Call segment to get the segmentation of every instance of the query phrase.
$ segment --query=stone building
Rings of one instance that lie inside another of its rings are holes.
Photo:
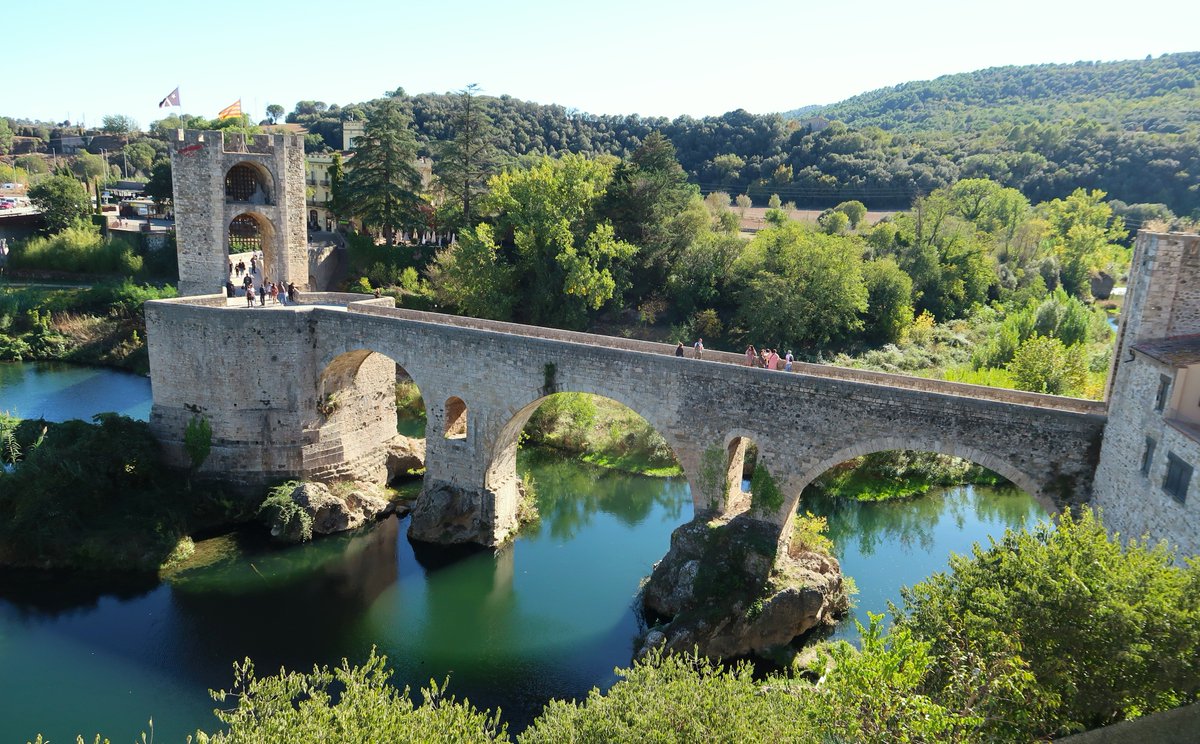
[[[1143,232],[1138,235],[1108,390],[1109,415],[1094,483],[1094,504],[1102,509],[1107,527],[1127,538],[1143,536],[1177,545],[1184,554],[1200,554],[1200,486],[1193,474],[1200,461],[1200,236]]]
[[[262,250],[266,277],[272,281],[294,282],[298,288],[308,289],[308,257],[305,226],[304,154],[302,137],[294,135],[249,135],[218,131],[177,130],[171,147],[179,268],[179,291],[181,295],[209,294],[223,290],[228,277],[229,254]]]

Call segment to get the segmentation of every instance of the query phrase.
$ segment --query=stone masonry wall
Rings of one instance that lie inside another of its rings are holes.
[[[426,492],[461,492],[481,515],[479,542],[497,541],[515,526],[516,484],[513,464],[517,438],[527,418],[546,395],[558,392],[587,392],[614,399],[642,415],[668,442],[688,475],[697,512],[720,511],[724,506],[723,483],[708,493],[698,478],[706,449],[725,451],[736,437],[750,438],[787,498],[778,512],[756,516],[781,528],[788,522],[803,488],[828,467],[862,453],[883,449],[919,449],[963,456],[996,470],[1048,503],[1075,502],[1088,496],[1104,416],[814,375],[766,371],[718,362],[413,320],[375,300],[339,308],[315,306],[265,311],[196,306],[176,299],[146,304],[154,396],[152,424],[168,448],[179,450],[183,427],[197,409],[210,418],[214,433],[213,455],[205,468],[249,482],[326,473],[336,459],[371,452],[382,444],[388,410],[355,405],[360,425],[318,411],[323,396],[351,387],[340,366],[374,351],[401,365],[418,385],[428,408]],[[444,438],[446,403],[452,396],[467,403],[466,437]],[[378,372],[354,382],[356,400],[381,399],[390,388],[382,362]],[[259,362],[237,375],[237,360],[251,354]]]
[[[250,135],[212,131],[177,130],[171,151],[181,295],[207,294],[223,289],[227,275],[229,223],[241,214],[252,214],[261,223],[266,278],[294,282],[302,289],[308,285],[305,209],[303,140],[295,135]],[[239,164],[247,164],[259,171],[269,196],[267,203],[257,204],[228,200],[225,194],[225,178],[230,169]]]
[[[1095,478],[1095,504],[1103,509],[1105,525],[1127,538],[1148,535],[1153,541],[1164,540],[1179,547],[1183,554],[1200,554],[1200,487],[1194,474],[1183,504],[1163,491],[1168,452],[1176,455],[1195,468],[1200,469],[1200,444],[1195,430],[1169,421],[1154,405],[1162,375],[1175,380],[1176,370],[1132,349],[1137,342],[1200,333],[1200,236],[1141,232],[1135,246],[1128,293],[1122,313],[1108,393],[1110,417]],[[1148,437],[1157,443],[1148,475],[1140,471]]]
[[[1120,378],[1114,385],[1115,395],[1111,403],[1109,422],[1105,432],[1100,463],[1096,473],[1094,504],[1102,510],[1105,526],[1127,538],[1137,538],[1147,534],[1153,541],[1166,540],[1186,554],[1200,554],[1200,442],[1183,428],[1167,421],[1154,405],[1162,375],[1173,377],[1175,370],[1135,351],[1135,358],[1120,365]],[[1180,503],[1162,489],[1167,469],[1168,453],[1172,453],[1198,470],[1191,479],[1184,502]],[[1143,475],[1142,462],[1148,436],[1156,442],[1149,472]]]

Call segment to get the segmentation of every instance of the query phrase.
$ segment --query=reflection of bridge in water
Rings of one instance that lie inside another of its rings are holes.
[[[497,544],[514,530],[518,497],[515,457],[520,430],[545,396],[560,392],[585,392],[613,399],[643,416],[667,441],[689,481],[697,514],[730,514],[751,508],[739,482],[745,446],[752,441],[783,494],[782,505],[751,509],[752,517],[785,528],[805,485],[833,465],[877,450],[912,449],[958,456],[989,467],[1048,504],[1078,503],[1088,497],[1106,416],[1104,403],[812,364],[795,364],[793,373],[748,368],[740,354],[706,351],[702,360],[675,357],[672,345],[397,309],[390,298],[311,292],[302,294],[303,305],[269,313],[233,307],[218,295],[150,302],[146,309],[154,398],[152,425],[177,463],[186,463],[182,442],[188,420],[200,414],[212,424],[213,448],[203,470],[253,485],[288,478],[385,477],[388,441],[395,435],[395,365],[400,365],[420,388],[427,410],[427,468],[411,531],[428,541]]]

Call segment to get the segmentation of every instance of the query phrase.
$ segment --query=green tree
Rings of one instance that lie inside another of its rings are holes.
[[[497,167],[498,157],[494,143],[495,137],[494,129],[477,94],[479,86],[471,84],[458,93],[455,100],[456,110],[450,121],[452,136],[441,142],[434,170],[442,187],[459,208],[459,217],[454,227],[471,228],[475,222],[475,205],[479,196],[484,193],[487,180],[493,175]]]
[[[614,172],[611,160],[590,160],[581,156],[568,154],[559,159],[544,157],[528,169],[504,172],[490,180],[487,205],[499,213],[500,234],[511,230],[515,249],[514,261],[519,283],[529,289],[526,311],[533,322],[576,327],[583,324],[589,312],[615,297],[628,272],[628,263],[637,251],[635,246],[616,238],[611,224],[596,220],[595,210]]]
[[[863,315],[865,336],[875,343],[897,343],[913,321],[912,292],[912,281],[891,257],[865,263],[863,270],[863,278],[867,291],[867,308]]]
[[[1080,345],[1067,347],[1059,339],[1033,335],[1019,346],[1008,368],[1018,389],[1056,395],[1076,394],[1081,391],[1086,381],[1087,365]]]
[[[23,169],[28,173],[32,175],[37,175],[44,174],[49,172],[49,167],[44,158],[37,155],[21,155],[14,159],[14,164],[18,167]]]
[[[698,188],[687,181],[687,174],[678,163],[674,146],[660,132],[651,132],[627,160],[618,164],[598,210],[601,215],[610,220],[617,236],[639,247],[639,261],[632,279],[634,296],[639,299],[660,287],[686,247],[706,228],[709,218],[700,199]]]
[[[330,165],[327,171],[329,182],[329,197],[326,206],[332,214],[336,223],[345,210],[345,169],[341,154],[335,151],[332,155]]]
[[[1065,289],[1072,295],[1083,298],[1090,298],[1089,273],[1094,270],[1110,268],[1125,253],[1117,243],[1126,236],[1123,220],[1113,217],[1111,207],[1104,202],[1105,192],[1097,190],[1087,191],[1080,187],[1064,199],[1056,199],[1044,204],[1044,213],[1051,227],[1054,249],[1061,267],[1061,278]]]
[[[278,104],[269,104],[266,108],[266,112],[271,121],[272,124],[278,124],[279,120],[284,116],[285,112],[284,108]]]
[[[796,347],[802,344],[825,344],[842,338],[862,328],[861,314],[867,309],[867,290],[862,277],[862,249],[858,239],[823,235],[794,222],[779,227],[772,227],[758,233],[735,264],[738,285],[738,320],[750,337]]]
[[[173,202],[173,181],[171,160],[163,158],[154,163],[151,169],[150,177],[144,188],[145,194],[153,199],[160,208]]]
[[[0,116],[0,155],[7,154],[11,152],[14,134],[9,125],[8,120]]]
[[[666,284],[668,293],[674,301],[680,314],[687,316],[702,308],[727,305],[733,266],[745,246],[743,239],[737,235],[722,231],[706,230],[687,247],[672,265]]]
[[[29,190],[29,196],[33,204],[43,211],[47,229],[52,232],[61,230],[81,219],[85,219],[91,211],[91,201],[86,188],[76,179],[69,176],[55,175],[43,180]]]
[[[834,209],[839,212],[845,214],[849,221],[849,227],[852,229],[857,229],[860,223],[867,213],[867,208],[862,202],[855,200],[840,203]]]
[[[972,698],[982,721],[977,741],[1026,741],[1047,739],[1195,701],[1200,691],[1200,676],[1195,663],[1200,651],[1200,562],[1175,563],[1167,548],[1108,534],[1097,517],[1086,509],[1076,518],[1067,510],[1029,530],[1010,531],[989,546],[975,546],[970,556],[952,555],[949,572],[936,574],[913,588],[903,590],[904,609],[895,626],[910,630],[916,638],[930,644],[928,676],[922,690],[950,705]],[[988,669],[999,662],[1025,667],[1033,678],[994,695],[980,695],[978,680],[987,680]],[[967,655],[979,661],[964,664]]]
[[[89,182],[98,179],[107,177],[109,173],[109,166],[104,157],[86,152],[81,152],[73,159],[71,170],[81,178]]]
[[[842,211],[834,210],[827,210],[818,217],[818,224],[825,233],[829,235],[840,235],[846,232],[851,225],[851,221],[848,215]]]
[[[128,162],[136,171],[143,172],[149,172],[156,153],[154,149],[149,143],[140,140],[127,145],[123,148],[123,152]]]
[[[429,270],[429,278],[439,303],[448,305],[469,316],[509,321],[516,298],[513,285],[514,271],[499,255],[499,248],[495,243],[492,228],[489,224],[479,224],[471,231],[464,231],[456,242],[438,252]]]
[[[420,207],[422,203],[417,193],[422,181],[415,165],[417,147],[408,119],[394,99],[383,99],[368,117],[363,134],[357,138],[352,166],[345,179],[344,202],[347,213],[360,218],[368,229],[380,229],[388,245],[395,245],[396,234],[399,230],[420,228],[425,222]]]
[[[103,131],[109,134],[122,135],[127,135],[138,130],[138,123],[132,118],[126,115],[104,115],[102,121],[102,127]]]

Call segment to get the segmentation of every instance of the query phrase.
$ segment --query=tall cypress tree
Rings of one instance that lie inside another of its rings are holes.
[[[381,230],[388,245],[394,245],[397,230],[420,228],[424,222],[420,207],[421,200],[417,193],[422,181],[415,165],[417,144],[408,119],[393,99],[384,99],[367,118],[363,134],[357,138],[342,191],[344,207],[347,213],[360,218],[366,228]]]

